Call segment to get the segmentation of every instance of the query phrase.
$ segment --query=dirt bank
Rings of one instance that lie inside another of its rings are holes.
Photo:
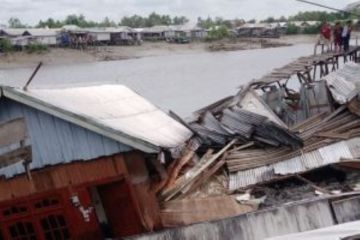
[[[79,50],[70,49],[52,48],[47,52],[39,54],[30,54],[23,52],[19,52],[8,54],[0,54],[0,68],[9,68],[33,66],[42,61],[46,64],[63,64],[102,61],[108,61],[155,56],[174,55],[194,53],[201,53],[209,51],[211,46],[218,43],[195,42],[188,44],[171,44],[164,42],[145,42],[140,46],[109,46],[93,47],[83,51]],[[226,44],[230,44],[230,49],[218,49],[221,50],[237,50],[256,49],[266,47],[272,47],[281,46],[289,44],[307,43],[316,41],[314,36],[301,36],[286,36],[280,39],[272,39],[262,40],[262,45],[260,39],[244,39],[233,42],[225,42]]]

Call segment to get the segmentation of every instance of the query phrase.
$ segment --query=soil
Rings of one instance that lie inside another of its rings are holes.
[[[99,61],[110,61],[153,56],[175,55],[193,53],[201,53],[213,50],[224,51],[229,51],[255,49],[273,47],[286,46],[290,44],[294,44],[315,42],[316,36],[301,36],[285,36],[279,39],[239,39],[235,41],[225,41],[213,43],[199,42],[193,42],[189,44],[175,44],[164,42],[145,42],[139,46],[102,46],[92,47],[85,50],[81,50],[58,48],[50,48],[48,52],[30,54],[25,52],[17,52],[9,54],[0,54],[0,69],[34,66],[41,61],[46,64],[60,64],[79,63]],[[217,50],[216,46],[222,46]]]

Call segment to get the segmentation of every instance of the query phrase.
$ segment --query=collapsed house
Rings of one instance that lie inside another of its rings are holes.
[[[150,190],[151,172],[158,168],[157,155],[160,149],[170,149],[186,141],[192,134],[189,130],[134,92],[120,84],[59,89],[25,89],[6,87],[1,87],[0,108],[0,173],[2,177],[0,181],[0,239],[90,239],[117,238],[149,231],[160,228],[161,224],[158,215],[158,204],[155,194]]]
[[[314,56],[302,62],[297,61],[286,68],[278,69],[267,78],[252,81],[236,94],[197,111],[193,120],[186,122],[174,113],[166,114],[126,87],[111,85],[57,89],[25,89],[2,87],[0,102],[0,136],[15,136],[10,139],[0,138],[0,173],[3,177],[0,194],[1,234],[6,238],[56,236],[66,239],[90,239],[123,237],[171,227],[175,228],[148,235],[131,237],[127,239],[194,239],[200,235],[205,239],[260,239],[322,228],[359,219],[360,175],[359,171],[360,145],[360,103],[359,64],[350,63],[316,81],[303,76],[310,75],[309,66],[325,60],[321,57]],[[300,87],[292,90],[288,76],[298,73]]]
[[[135,237],[130,239],[190,239],[200,234],[207,239],[259,239],[321,228],[351,221],[358,220],[360,180],[360,83],[359,79],[360,65],[348,62],[344,67],[324,77],[319,81],[304,81],[299,77],[300,88],[295,90],[291,89],[288,81],[281,83],[276,81],[260,82],[255,80],[242,87],[238,94],[221,100],[196,112],[194,121],[186,122],[173,114],[174,118],[186,125],[194,134],[192,140],[173,153],[175,160],[168,166],[167,177],[155,187],[161,202],[160,215],[163,227],[178,227],[151,235]],[[274,216],[262,231],[258,231],[256,222],[265,221],[268,214]],[[283,222],[285,217],[305,225],[295,226]],[[290,205],[297,209],[299,216],[294,215]],[[318,218],[308,215],[316,209]],[[323,204],[323,209],[314,205]],[[181,227],[197,223],[188,227]],[[307,225],[310,220],[313,224]]]

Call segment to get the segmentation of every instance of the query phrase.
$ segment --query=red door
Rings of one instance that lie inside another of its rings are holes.
[[[143,232],[143,228],[131,196],[129,187],[124,180],[108,184],[99,186],[98,190],[102,203],[107,219],[111,227],[114,237],[121,237],[138,234]]]

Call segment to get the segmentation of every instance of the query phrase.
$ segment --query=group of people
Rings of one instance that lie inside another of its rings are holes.
[[[325,45],[327,45],[329,50],[333,48],[331,47],[332,43],[334,43],[335,49],[335,51],[340,52],[341,50],[348,51],[349,51],[350,43],[352,28],[352,21],[347,21],[344,25],[340,22],[337,22],[333,29],[332,27],[329,23],[325,22],[322,26],[320,32],[320,42]]]

